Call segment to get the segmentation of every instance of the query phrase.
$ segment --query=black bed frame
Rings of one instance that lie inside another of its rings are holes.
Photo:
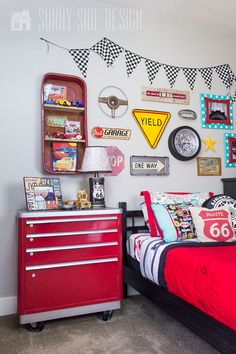
[[[124,292],[124,297],[127,296],[127,285],[129,285],[168,313],[188,328],[197,334],[212,346],[222,353],[229,354],[236,354],[236,332],[208,315],[199,310],[195,307],[170,293],[165,289],[145,278],[139,272],[129,265],[126,249],[126,244],[127,236],[132,233],[143,232],[147,232],[147,228],[144,224],[143,219],[143,215],[141,210],[133,210],[127,211],[127,207],[125,202],[120,202],[119,206],[123,211],[122,221],[123,243],[123,270]],[[140,220],[142,221],[140,226]]]

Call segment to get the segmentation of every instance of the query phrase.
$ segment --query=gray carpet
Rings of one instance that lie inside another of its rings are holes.
[[[165,354],[214,354],[219,353],[211,347],[197,336],[169,316],[142,296],[133,296],[123,301],[122,309],[114,312],[111,320],[106,322],[103,321],[95,314],[70,318],[66,318],[47,322],[43,331],[39,333],[33,333],[26,330],[20,326],[16,315],[0,317],[0,354],[92,354],[131,354],[135,353],[150,354],[154,353]]]

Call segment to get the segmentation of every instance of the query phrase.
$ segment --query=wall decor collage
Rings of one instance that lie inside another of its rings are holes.
[[[178,160],[183,162],[196,159],[196,175],[201,176],[221,176],[221,156],[214,157],[210,156],[198,157],[200,151],[204,147],[206,152],[210,151],[216,153],[217,142],[212,133],[215,129],[226,130],[223,135],[224,145],[225,167],[236,167],[236,133],[229,132],[234,130],[233,107],[234,98],[229,95],[222,95],[202,93],[200,97],[200,129],[208,129],[207,135],[202,136],[200,132],[191,127],[191,121],[198,119],[197,114],[194,109],[180,109],[178,113],[179,117],[184,119],[186,123],[176,128],[168,136],[168,147],[172,156]],[[193,68],[179,67],[154,61],[129,51],[111,40],[104,38],[88,49],[69,49],[59,46],[69,52],[81,73],[85,78],[87,74],[90,53],[94,53],[100,56],[105,62],[108,68],[112,65],[121,53],[125,53],[125,63],[128,78],[143,60],[144,61],[149,81],[151,85],[162,67],[165,73],[171,88],[141,87],[141,100],[147,103],[148,109],[148,102],[167,103],[177,104],[186,106],[190,105],[190,92],[173,88],[178,75],[182,71],[191,91],[194,90],[197,75],[201,75],[207,88],[212,91],[213,73],[215,73],[229,92],[236,83],[236,77],[228,64],[202,68]],[[131,111],[138,128],[151,149],[156,148],[171,117],[171,113],[164,111],[134,108],[132,106]],[[98,103],[100,108],[104,115],[114,119],[124,116],[128,110],[128,98],[124,90],[115,86],[104,87],[99,94]],[[160,175],[165,176],[169,174],[169,156],[151,156],[130,156],[130,172],[131,176],[150,175]],[[125,140],[129,141],[132,135],[131,128],[118,126],[110,128],[108,123],[105,127],[99,125],[92,127],[91,136],[96,139]],[[110,146],[108,149],[113,171],[107,175],[116,176],[125,169],[124,153],[116,146]],[[41,37],[48,45],[58,45]]]

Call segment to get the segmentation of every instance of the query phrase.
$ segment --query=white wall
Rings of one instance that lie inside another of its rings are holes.
[[[1,172],[0,176],[1,190],[0,217],[1,224],[0,247],[0,314],[14,312],[14,303],[17,290],[17,245],[16,210],[26,208],[22,180],[23,176],[37,176],[44,175],[41,164],[41,145],[40,84],[42,76],[48,72],[55,72],[82,76],[69,54],[64,50],[51,46],[48,55],[45,44],[38,38],[43,37],[69,48],[88,48],[105,36],[134,52],[154,60],[179,66],[200,67],[229,63],[236,73],[235,55],[236,51],[233,38],[222,35],[217,28],[204,29],[160,18],[143,11],[142,31],[122,31],[117,28],[113,31],[106,31],[104,20],[104,9],[109,8],[109,4],[102,5],[99,1],[66,1],[66,7],[72,10],[70,27],[69,31],[39,31],[39,7],[52,9],[65,7],[65,2],[53,0],[43,0],[39,2],[10,0],[1,5],[1,91]],[[119,176],[106,178],[106,204],[115,207],[119,201],[127,201],[131,209],[139,206],[139,192],[143,189],[159,190],[210,191],[222,193],[222,177],[234,177],[236,171],[232,168],[224,168],[223,131],[217,130],[211,131],[201,128],[199,118],[193,122],[185,121],[178,118],[177,113],[184,106],[158,103],[141,102],[141,85],[149,85],[143,62],[131,77],[127,78],[123,53],[115,63],[113,68],[108,69],[105,64],[97,55],[92,53],[90,57],[87,80],[88,94],[88,128],[90,145],[98,145],[98,141],[91,137],[90,131],[93,126],[124,127],[132,130],[131,141],[115,141],[111,140],[99,142],[105,145],[117,145],[125,154],[126,168]],[[170,133],[175,127],[188,124],[195,128],[204,140],[210,132],[211,137],[217,141],[216,152],[205,152],[203,145],[200,156],[218,156],[222,158],[223,168],[221,177],[197,177],[196,160],[181,162],[173,158],[168,149],[167,142]],[[131,115],[133,108],[141,108],[170,111],[172,116],[156,149],[150,149]],[[140,177],[130,176],[129,167],[129,155],[147,155],[170,156],[170,175],[161,177]],[[129,110],[125,116],[114,120],[105,116],[98,106],[98,93],[107,85],[119,86],[129,98]],[[10,31],[10,15],[24,8],[29,9],[32,20],[30,32]],[[77,30],[78,19],[76,13],[78,9],[97,8],[97,30]],[[75,197],[76,190],[84,186],[87,178],[80,176],[60,176],[65,200]],[[196,88],[191,95],[191,103],[189,107],[197,112],[199,117],[199,92],[208,92],[201,78],[197,78]],[[157,87],[170,87],[162,69],[153,85]],[[226,94],[226,90],[218,78],[214,78],[212,93]],[[175,86],[176,89],[189,90],[186,81],[180,74]]]

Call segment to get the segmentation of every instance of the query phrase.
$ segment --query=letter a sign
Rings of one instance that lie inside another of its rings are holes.
[[[134,117],[136,120],[144,136],[150,147],[154,149],[156,147],[159,140],[169,120],[171,115],[169,112],[155,111],[150,110],[134,109],[132,112]]]

